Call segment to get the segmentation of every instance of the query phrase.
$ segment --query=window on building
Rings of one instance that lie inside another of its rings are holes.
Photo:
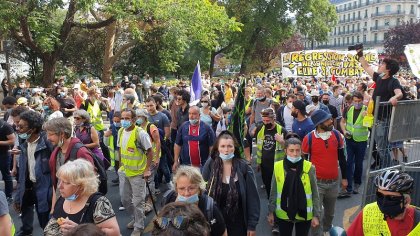
[[[390,13],[391,11],[391,5],[386,5],[385,8],[385,13]]]
[[[335,36],[337,32],[337,28],[335,26],[334,30],[334,34]]]
[[[375,33],[374,36],[374,43],[377,43],[378,39],[378,33]]]
[[[365,18],[369,17],[368,16],[368,10],[366,8],[365,13],[364,19]]]
[[[349,12],[347,17],[348,21],[350,21],[350,14]]]
[[[414,5],[411,5],[410,12],[410,14],[414,14]]]
[[[358,19],[362,18],[361,17],[361,14],[359,10],[358,12]]]
[[[340,38],[338,38],[338,46],[340,46],[341,42]]]
[[[389,19],[385,19],[384,22],[384,26],[389,27],[390,25],[390,20]]]
[[[350,37],[347,37],[347,45],[350,44]]]
[[[414,21],[414,19],[412,18],[410,18],[410,23],[413,23]]]
[[[347,9],[347,4],[344,4],[344,11],[348,10]]]
[[[366,43],[367,41],[367,36],[365,35],[363,35],[363,43]]]
[[[356,8],[357,6],[357,2],[355,0],[353,3],[353,7]]]
[[[360,37],[361,36],[357,35],[357,42],[355,43],[360,43]]]
[[[350,25],[347,25],[347,33],[351,32],[350,31]]]
[[[336,46],[336,38],[334,38],[334,46]]]
[[[384,35],[384,40],[388,38],[388,32],[385,32]]]
[[[355,24],[352,24],[352,33],[356,32],[355,31]]]
[[[376,7],[376,8],[375,12],[377,16],[379,13],[379,7]]]
[[[353,12],[353,16],[352,20],[355,20],[356,16],[356,12]]]
[[[401,22],[401,20],[402,19],[398,18],[396,20],[396,25],[399,26]]]
[[[401,13],[401,5],[397,5],[397,12],[398,14]]]
[[[360,31],[360,23],[357,23],[357,31]]]
[[[375,20],[375,28],[379,27],[378,26],[378,20]]]
[[[351,43],[354,44],[354,36],[352,36],[352,38]]]

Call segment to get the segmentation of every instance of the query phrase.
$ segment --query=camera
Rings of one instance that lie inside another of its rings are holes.
[[[357,44],[349,46],[348,49],[349,51],[354,50],[364,49],[363,48],[363,44],[361,43],[359,44]]]

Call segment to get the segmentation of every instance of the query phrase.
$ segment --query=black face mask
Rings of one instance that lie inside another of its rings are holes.
[[[329,100],[323,100],[322,102],[326,105],[330,104],[329,103]]]
[[[320,128],[325,131],[332,131],[333,129],[333,125],[328,126],[323,124],[320,124]]]
[[[384,219],[389,218],[393,219],[394,218],[403,213],[405,209],[405,205],[404,196],[385,196],[377,191],[377,203],[379,208],[384,215]]]
[[[269,124],[264,124],[265,128],[268,129],[272,129],[273,128],[273,124],[271,123],[267,123]]]
[[[312,102],[314,103],[318,103],[319,99],[318,97],[312,97]]]

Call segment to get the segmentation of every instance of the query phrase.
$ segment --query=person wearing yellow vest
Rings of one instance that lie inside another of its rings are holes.
[[[5,236],[11,236],[15,235],[15,225],[14,227],[13,221],[9,213],[9,209],[8,204],[6,197],[6,196],[3,191],[0,191],[0,235]]]
[[[104,142],[106,146],[108,146],[110,153],[111,160],[111,164],[114,168],[115,172],[119,172],[118,171],[120,164],[119,148],[117,144],[118,136],[118,132],[121,127],[121,112],[119,111],[115,111],[113,115],[113,123],[111,123],[109,128],[104,134]],[[116,179],[112,180],[112,183],[117,184],[119,183],[119,178],[117,177]]]
[[[362,180],[363,162],[366,150],[369,131],[368,128],[363,125],[363,119],[366,114],[367,107],[363,103],[363,94],[359,92],[354,92],[352,96],[352,106],[347,111],[343,111],[343,117],[340,122],[341,128],[344,132],[346,140],[347,164],[347,178],[348,184],[347,189],[340,193],[339,197],[349,197],[351,193],[355,194],[359,193],[359,189]]]
[[[263,125],[258,127],[254,135],[256,139],[257,147],[257,171],[261,171],[262,180],[267,192],[267,199],[270,193],[271,179],[273,174],[273,170],[275,161],[281,161],[284,157],[284,152],[282,147],[284,144],[284,139],[286,132],[284,128],[280,125],[276,123],[275,114],[274,110],[271,108],[267,108],[263,110],[262,109],[261,113]]]
[[[377,189],[376,196],[376,201],[366,205],[363,209],[357,216],[347,231],[347,235],[352,236],[379,236],[400,236],[404,235],[413,236],[420,235],[420,210],[414,206],[410,205],[411,201],[410,193],[412,192],[414,185],[414,181],[412,177],[406,173],[393,169],[395,170],[387,170],[380,173],[375,177],[374,184]]]
[[[252,111],[252,105],[254,101],[254,99],[252,97],[252,88],[250,87],[246,87],[245,90],[245,113],[246,117],[249,117],[251,115]]]
[[[153,152],[150,138],[146,131],[141,128],[136,126],[136,111],[129,109],[125,109],[122,111],[121,122],[121,128],[118,133],[119,138],[117,143],[120,148],[121,166],[119,172],[123,206],[127,209],[128,213],[132,215],[134,219],[127,225],[127,228],[134,229],[131,236],[139,236],[142,234],[145,227],[145,216],[144,207],[146,195],[146,180],[151,176],[150,169],[153,157]]]
[[[308,161],[304,160],[301,156],[301,142],[298,138],[292,137],[285,141],[286,158],[275,163],[273,177],[271,183],[271,191],[269,201],[269,207],[268,222],[273,228],[272,233],[278,233],[281,229],[281,235],[291,235],[295,227],[296,235],[303,236],[308,235],[311,226],[315,227],[319,225],[319,218],[321,214],[321,205],[317,185],[317,181],[315,171],[315,167]]]

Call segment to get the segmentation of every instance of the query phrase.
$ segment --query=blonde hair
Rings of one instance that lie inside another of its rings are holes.
[[[189,166],[180,166],[173,177],[174,184],[175,186],[175,191],[177,188],[177,182],[180,177],[186,177],[191,183],[192,184],[199,186],[199,187],[201,191],[205,190],[205,182],[198,168]]]
[[[97,192],[99,184],[99,180],[94,170],[94,166],[88,161],[82,158],[79,158],[73,161],[69,161],[60,167],[56,175],[60,179],[64,179],[68,182],[75,185],[80,186],[81,190],[81,195],[87,195],[89,196],[94,193]]]

